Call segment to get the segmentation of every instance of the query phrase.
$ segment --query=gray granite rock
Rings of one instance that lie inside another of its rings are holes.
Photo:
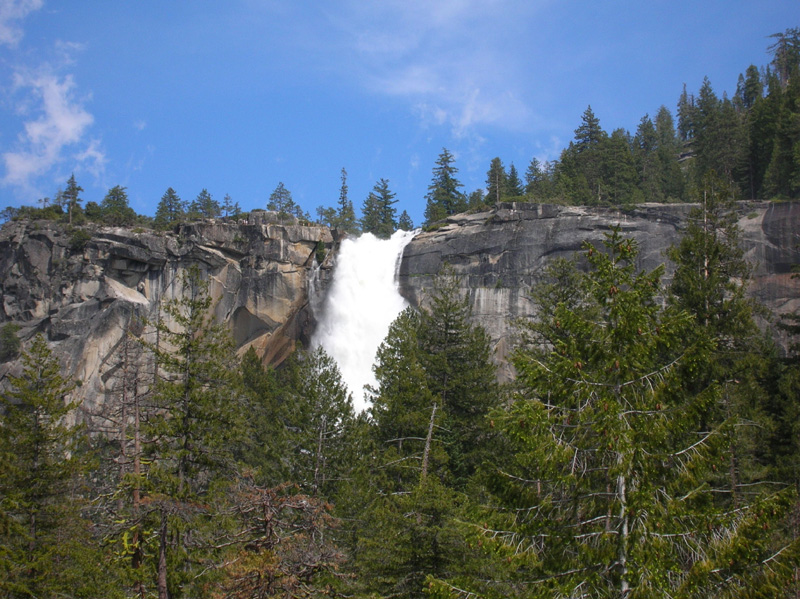
[[[637,268],[649,271],[661,264],[665,265],[665,284],[669,281],[673,268],[666,255],[667,247],[679,241],[692,204],[645,204],[626,210],[531,204],[505,203],[490,212],[456,215],[430,230],[417,235],[405,249],[400,272],[400,290],[412,305],[423,305],[433,277],[445,262],[450,264],[462,281],[462,287],[472,302],[475,320],[485,327],[493,340],[498,363],[505,368],[505,359],[513,344],[514,319],[535,317],[535,309],[529,297],[530,289],[553,258],[574,256],[586,241],[597,246],[612,228],[618,226],[624,236],[636,239],[640,249]],[[749,293],[776,315],[800,307],[800,281],[791,277],[791,266],[799,263],[800,203],[747,202],[739,205],[742,242],[754,271]],[[772,332],[785,344],[778,331]]]

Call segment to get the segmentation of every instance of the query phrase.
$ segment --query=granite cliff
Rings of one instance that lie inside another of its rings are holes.
[[[197,264],[209,282],[209,290],[215,302],[214,317],[230,328],[240,353],[253,346],[265,362],[279,363],[293,350],[296,339],[307,343],[313,328],[313,316],[308,303],[310,272],[322,285],[330,271],[330,260],[325,261],[335,244],[327,227],[279,224],[272,213],[256,212],[245,222],[187,224],[169,233],[115,228],[71,229],[46,221],[7,223],[0,232],[0,293],[2,300],[2,321],[20,325],[19,337],[26,341],[38,333],[44,334],[65,371],[82,383],[77,391],[90,411],[103,401],[109,373],[118,359],[117,350],[127,326],[140,327],[141,320],[155,321],[161,304],[181,295],[181,273],[191,264]],[[0,378],[20,367],[18,363],[0,364]]]
[[[216,301],[214,317],[231,329],[239,353],[253,346],[266,363],[279,364],[300,340],[307,345],[315,325],[310,289],[315,285],[319,301],[330,280],[337,247],[335,235],[325,227],[278,223],[272,213],[256,212],[244,223],[213,222],[189,224],[168,233],[114,228],[72,229],[44,221],[7,223],[0,232],[0,323],[12,322],[21,326],[20,337],[27,341],[38,332],[44,333],[66,373],[83,382],[78,391],[89,410],[103,402],[125,327],[157,316],[160,303],[180,296],[180,272],[197,263],[210,282],[210,292]],[[672,270],[664,251],[680,237],[690,205],[643,205],[627,210],[528,204],[501,204],[489,212],[452,216],[431,231],[420,232],[406,248],[400,266],[400,290],[413,306],[423,304],[432,278],[446,262],[455,269],[473,305],[475,318],[490,332],[501,365],[513,342],[513,319],[535,315],[527,293],[551,259],[572,256],[585,240],[599,242],[614,225],[640,244],[639,267],[646,270],[666,262],[668,278]],[[799,263],[800,203],[751,203],[739,205],[742,242],[754,269],[749,293],[775,314],[800,309],[800,281],[791,277],[792,265]],[[0,364],[0,379],[21,367],[17,361]]]
[[[585,240],[598,245],[612,227],[619,226],[624,236],[637,239],[640,250],[637,268],[651,270],[664,262],[667,282],[673,269],[666,256],[667,247],[679,240],[692,204],[645,204],[627,210],[548,205],[506,203],[487,213],[453,215],[434,230],[418,234],[405,249],[400,272],[401,292],[413,306],[422,304],[433,277],[445,262],[452,266],[472,304],[475,317],[488,331],[495,344],[495,353],[499,363],[505,366],[504,358],[513,344],[514,319],[536,316],[528,291],[553,258],[574,256]],[[753,267],[749,293],[776,315],[800,308],[800,281],[791,277],[792,265],[800,263],[800,203],[742,202],[738,207],[743,246]],[[773,331],[782,343],[786,342],[773,327]]]

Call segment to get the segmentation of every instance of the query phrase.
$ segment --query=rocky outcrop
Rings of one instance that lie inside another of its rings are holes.
[[[214,299],[214,317],[230,328],[240,353],[252,346],[270,363],[277,364],[293,349],[296,339],[307,343],[315,322],[308,305],[308,287],[312,272],[323,285],[331,268],[328,261],[320,270],[317,259],[330,253],[334,245],[331,233],[326,227],[277,224],[269,213],[254,213],[246,223],[209,222],[184,225],[170,233],[115,228],[71,229],[45,221],[7,223],[0,232],[0,293],[3,322],[13,322],[21,326],[20,337],[25,341],[37,333],[44,333],[66,373],[82,382],[78,392],[89,410],[100,403],[106,391],[106,373],[114,366],[116,350],[127,326],[155,320],[162,304],[181,295],[181,274],[190,264],[197,264],[209,282],[210,293]],[[20,364],[9,363],[0,365],[0,378]]]
[[[673,268],[666,256],[667,247],[678,242],[692,204],[644,204],[628,210],[507,203],[488,213],[460,214],[449,218],[433,230],[421,233],[406,247],[400,270],[400,292],[414,305],[424,304],[433,277],[447,262],[461,278],[463,289],[470,298],[476,320],[486,328],[494,342],[497,361],[502,365],[513,343],[514,319],[535,317],[535,308],[529,297],[530,288],[541,276],[548,263],[559,257],[571,257],[580,250],[584,240],[598,245],[612,227],[619,226],[624,236],[636,239],[640,250],[637,267],[646,271],[665,263],[665,282],[669,281]],[[747,202],[739,205],[742,242],[754,270],[749,293],[777,315],[800,307],[800,281],[791,277],[791,266],[799,262],[800,203]]]
[[[197,264],[208,279],[215,304],[214,317],[230,328],[239,352],[254,346],[266,363],[279,364],[299,340],[307,345],[315,323],[309,296],[312,283],[317,289],[316,303],[321,304],[330,275],[337,242],[327,227],[279,224],[271,213],[255,212],[246,223],[209,222],[186,225],[168,233],[114,228],[72,229],[42,221],[7,223],[0,232],[0,321],[21,325],[20,337],[26,341],[39,331],[45,335],[67,374],[83,382],[78,391],[88,411],[100,404],[113,382],[112,372],[124,330],[131,325],[155,319],[163,302],[181,297],[180,275],[190,264]],[[513,344],[514,319],[536,316],[528,292],[554,258],[574,256],[585,240],[596,244],[615,226],[640,243],[639,268],[649,270],[665,262],[667,280],[672,273],[665,250],[679,239],[692,205],[643,205],[627,210],[528,204],[502,204],[488,212],[452,216],[433,230],[419,233],[406,248],[400,266],[400,291],[414,305],[424,304],[432,279],[446,261],[453,267],[473,305],[476,320],[487,329],[495,345],[495,354],[507,377],[510,373],[504,360]],[[800,280],[791,277],[792,265],[799,263],[800,203],[744,203],[739,206],[742,242],[754,269],[749,293],[776,315],[800,308]],[[21,368],[18,362],[0,363],[0,381],[10,371]]]

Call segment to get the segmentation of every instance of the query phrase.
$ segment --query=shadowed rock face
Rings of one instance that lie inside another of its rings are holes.
[[[476,321],[486,328],[495,344],[495,355],[502,367],[513,343],[514,319],[534,317],[535,308],[529,298],[530,288],[553,258],[574,256],[585,241],[598,245],[613,227],[619,226],[623,235],[637,240],[640,250],[637,266],[640,270],[650,270],[665,264],[665,282],[669,281],[674,269],[666,257],[666,248],[679,241],[688,214],[693,206],[688,204],[655,205],[647,204],[629,210],[506,203],[487,213],[454,215],[433,231],[419,233],[405,249],[400,272],[400,291],[413,306],[424,304],[434,275],[448,262],[461,277],[463,289],[470,299]],[[749,293],[774,313],[783,313],[800,307],[800,281],[791,278],[791,265],[800,262],[797,246],[800,241],[800,203],[744,203],[739,206],[742,241],[754,271]]]
[[[43,332],[65,371],[83,383],[78,390],[88,410],[95,409],[107,392],[108,374],[119,360],[118,349],[126,327],[132,325],[142,331],[141,320],[156,321],[161,303],[181,297],[181,273],[192,264],[198,265],[208,281],[211,295],[215,301],[214,318],[230,327],[240,353],[253,346],[267,363],[278,364],[293,350],[296,339],[307,343],[314,324],[308,301],[308,285],[313,273],[323,286],[331,269],[329,262],[317,269],[316,258],[319,241],[329,254],[334,241],[328,228],[268,223],[268,213],[254,214],[249,222],[190,224],[165,234],[116,228],[97,228],[86,243],[75,243],[75,236],[64,227],[46,221],[7,223],[0,232],[0,297],[2,301],[2,321],[21,325],[20,337],[25,340]],[[20,367],[18,363],[0,364],[0,378]]]

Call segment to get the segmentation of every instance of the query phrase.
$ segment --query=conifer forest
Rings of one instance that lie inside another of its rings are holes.
[[[667,106],[642,118],[636,131],[605,131],[590,106],[580,117],[574,139],[554,162],[531,161],[524,173],[496,158],[488,166],[485,189],[464,191],[452,153],[444,148],[432,170],[423,228],[434,228],[445,217],[510,201],[595,206],[630,206],[646,202],[693,203],[683,236],[668,252],[675,271],[666,285],[663,268],[636,270],[637,243],[616,228],[569,260],[554,260],[531,292],[538,317],[518,323],[518,342],[510,355],[515,379],[500,384],[488,333],[478,324],[451,268],[441,269],[425,306],[400,312],[378,350],[368,410],[358,413],[336,363],[323,349],[298,348],[279,368],[267,367],[252,348],[239,357],[229,331],[212,320],[213,299],[199,269],[186,270],[181,298],[163,302],[158,318],[132,323],[119,347],[111,395],[89,421],[77,419],[73,391],[81,382],[64,375],[42,335],[20,340],[15,322],[0,323],[0,361],[22,361],[0,389],[0,598],[248,598],[363,597],[455,599],[502,598],[784,598],[800,596],[800,315],[791,312],[775,324],[791,339],[788,353],[757,325],[766,310],[745,294],[751,268],[741,247],[735,209],[737,199],[800,200],[800,28],[772,36],[769,65],[746,67],[730,97],[703,81],[697,91],[676,90],[675,115]],[[82,203],[80,186],[73,175],[53,199],[3,212],[4,220],[49,219],[66,228],[74,245],[85,244],[92,226],[109,225],[167,231],[189,220],[242,218],[242,209],[228,195],[220,203],[205,190],[187,204],[169,187],[153,217],[135,214],[121,185],[111,188],[102,203]],[[388,238],[395,230],[415,228],[407,212],[399,210],[388,180],[379,178],[356,217],[343,167],[337,205],[306,212],[280,182],[264,207],[288,222],[316,222],[344,232]]]

